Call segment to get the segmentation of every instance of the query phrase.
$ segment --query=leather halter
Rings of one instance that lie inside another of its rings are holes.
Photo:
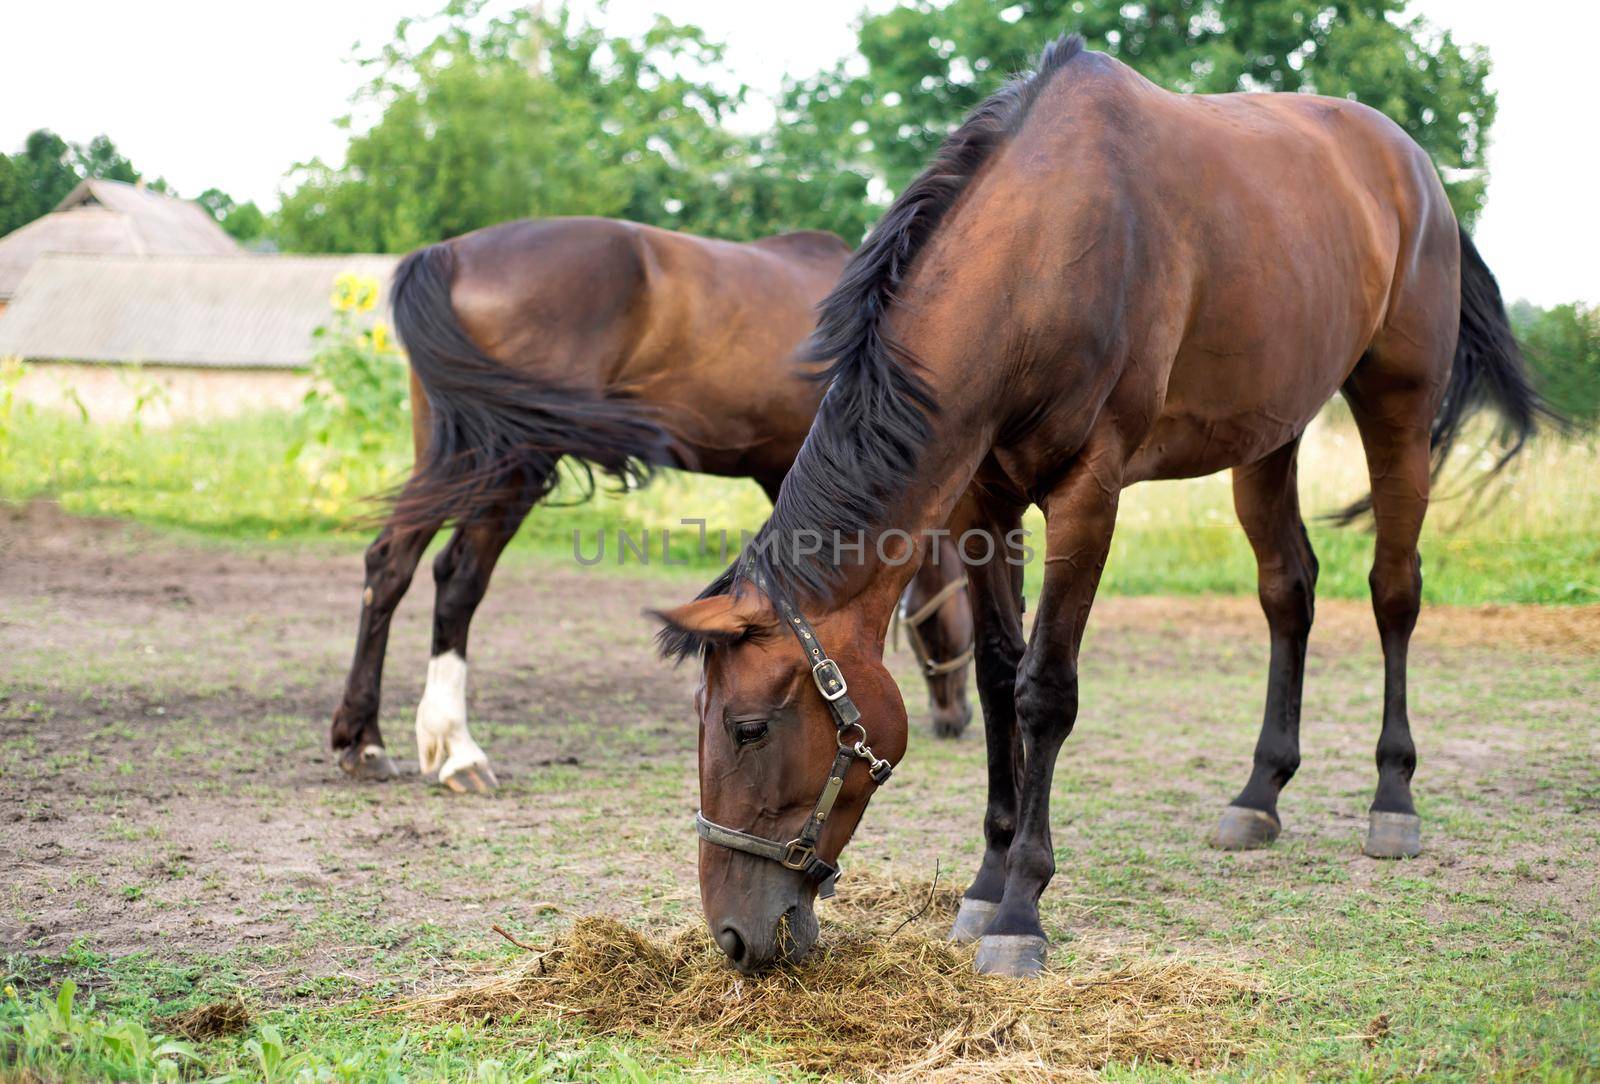
[[[877,757],[867,744],[867,732],[861,722],[861,713],[848,694],[848,685],[838,665],[826,655],[811,626],[787,600],[768,592],[786,626],[793,632],[807,656],[814,683],[828,705],[836,723],[838,750],[823,788],[812,811],[796,837],[785,843],[749,834],[711,822],[698,810],[694,818],[697,836],[714,845],[772,860],[819,883],[818,897],[831,898],[840,868],[818,857],[815,848],[854,759],[867,762],[869,775],[880,786],[889,779],[894,767],[888,760]],[[759,574],[752,573],[752,580],[765,592],[766,586]],[[860,739],[850,743],[846,736],[854,729]]]
[[[956,656],[945,661],[934,661],[920,632],[920,626],[935,615],[943,605],[958,593],[968,587],[968,578],[964,575],[947,583],[930,599],[914,612],[909,612],[910,593],[904,598],[897,614],[897,624],[905,629],[908,643],[925,677],[930,678],[958,670],[971,662],[975,653],[975,641]]]

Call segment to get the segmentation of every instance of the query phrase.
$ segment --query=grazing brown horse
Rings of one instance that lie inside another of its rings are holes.
[[[880,659],[890,615],[917,562],[901,559],[964,502],[984,530],[963,542],[968,556],[1001,555],[970,567],[989,768],[984,854],[951,936],[979,941],[979,970],[1025,976],[1041,969],[1048,949],[1037,903],[1055,869],[1048,808],[1054,764],[1078,712],[1077,652],[1114,529],[1120,491],[1136,482],[1233,470],[1236,510],[1256,555],[1271,648],[1265,716],[1248,783],[1225,811],[1214,839],[1222,847],[1264,846],[1279,833],[1278,796],[1297,768],[1302,672],[1317,569],[1297,505],[1296,456],[1301,433],[1335,391],[1349,400],[1368,457],[1375,539],[1370,589],[1385,661],[1385,692],[1367,854],[1416,855],[1420,836],[1409,783],[1417,760],[1406,716],[1406,652],[1421,598],[1417,543],[1433,474],[1474,406],[1494,405],[1519,447],[1539,415],[1493,279],[1454,217],[1429,157],[1388,118],[1355,102],[1293,94],[1173,95],[1068,37],[1047,48],[1034,76],[1011,84],[980,105],[882,218],[825,303],[812,353],[832,361],[830,390],[754,550],[695,601],[663,615],[666,652],[702,652],[700,878],[706,918],[721,947],[744,970],[807,951],[817,934],[811,901],[907,742],[906,710]],[[1045,511],[1043,583],[1031,636],[1024,641],[1016,530],[1029,502]],[[787,542],[793,534],[863,529],[892,545],[816,555]]]
[[[752,478],[774,497],[805,435],[823,390],[793,365],[794,350],[811,329],[817,303],[833,285],[849,251],[834,234],[802,231],[739,245],[618,221],[576,218],[509,223],[411,253],[397,268],[392,293],[396,325],[410,356],[417,468],[366,558],[367,573],[355,655],[330,735],[345,773],[380,780],[396,775],[378,727],[381,672],[391,617],[428,542],[447,521],[459,526],[433,566],[437,587],[431,663],[415,726],[422,769],[455,791],[487,791],[497,782],[466,721],[466,636],[496,561],[534,503],[552,487],[563,455],[594,463],[627,485],[642,480],[653,465],[672,464],[721,475]],[[968,716],[962,671],[929,679],[936,731],[957,734]],[[935,568],[910,595],[916,606],[944,586]],[[950,598],[938,608],[951,621],[967,620],[965,598]]]

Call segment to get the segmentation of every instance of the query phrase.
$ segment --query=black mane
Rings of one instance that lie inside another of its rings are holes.
[[[840,574],[831,549],[835,531],[849,541],[883,527],[894,501],[905,492],[931,433],[928,417],[939,409],[931,389],[916,371],[920,362],[891,337],[885,322],[900,287],[922,249],[989,157],[1015,133],[1050,77],[1084,49],[1082,36],[1061,35],[1043,50],[1032,74],[1015,78],[984,100],[945,141],[928,167],[900,194],[847,264],[837,285],[821,305],[818,324],[804,354],[807,362],[831,362],[810,376],[829,385],[816,419],[782,487],[771,517],[756,537],[749,559],[767,592],[825,597]],[[691,633],[668,627],[657,637],[662,654],[681,659],[704,646]],[[752,570],[742,560],[702,591],[701,598],[733,592]],[[792,540],[801,532],[815,532],[824,542],[820,554],[797,554]]]

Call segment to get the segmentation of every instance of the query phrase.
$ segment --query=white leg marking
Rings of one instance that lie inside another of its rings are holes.
[[[421,769],[424,774],[437,772],[443,782],[462,769],[476,765],[487,767],[487,757],[468,732],[466,714],[467,662],[460,654],[452,651],[430,659],[425,690],[417,712],[416,733]]]

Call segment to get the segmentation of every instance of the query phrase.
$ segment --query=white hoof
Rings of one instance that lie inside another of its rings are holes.
[[[458,792],[484,793],[498,785],[485,754],[468,731],[466,716],[466,689],[468,668],[465,659],[454,651],[430,659],[425,690],[417,711],[416,732],[420,768],[424,775],[438,774],[439,782]]]

